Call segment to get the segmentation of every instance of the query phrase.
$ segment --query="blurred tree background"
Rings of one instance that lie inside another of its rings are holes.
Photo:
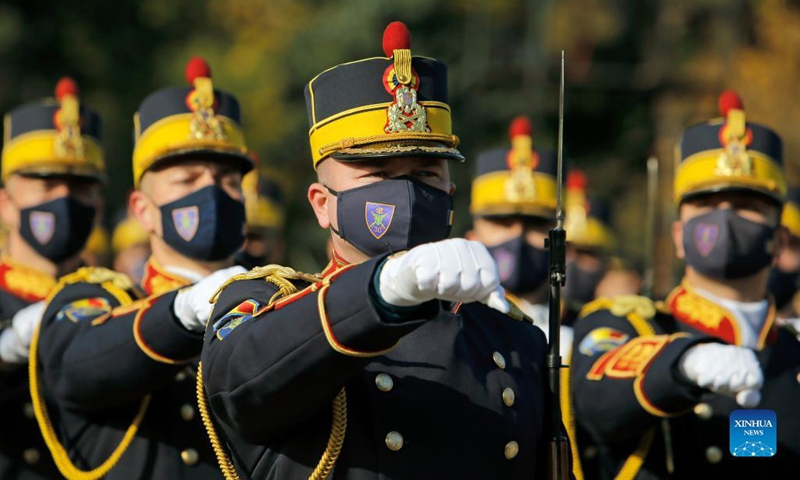
[[[325,232],[317,227],[305,200],[306,184],[314,178],[308,147],[303,85],[317,73],[339,63],[381,54],[381,31],[390,20],[404,20],[413,32],[412,52],[440,59],[448,64],[455,130],[469,161],[452,167],[457,185],[457,235],[469,227],[469,185],[474,166],[469,159],[482,149],[507,142],[506,127],[514,115],[527,114],[534,120],[534,144],[551,149],[556,145],[559,51],[567,50],[565,153],[569,166],[584,169],[590,180],[590,189],[610,199],[622,255],[645,264],[656,258],[656,294],[664,295],[676,280],[669,227],[676,214],[671,191],[674,145],[685,126],[717,116],[716,97],[727,88],[737,89],[744,98],[748,119],[772,126],[784,137],[791,181],[797,179],[793,160],[800,151],[800,139],[790,126],[798,124],[800,98],[790,94],[800,78],[800,2],[783,0],[558,0],[407,0],[400,4],[383,0],[115,0],[0,1],[0,108],[5,112],[21,103],[52,95],[55,83],[63,75],[73,76],[81,87],[83,101],[102,114],[110,177],[106,216],[111,228],[131,185],[132,116],[142,98],[158,88],[182,84],[184,64],[194,55],[204,56],[211,64],[216,86],[234,93],[240,99],[249,145],[260,155],[264,170],[279,180],[287,196],[289,264],[313,272],[325,263]],[[654,252],[646,251],[646,160],[650,155],[659,159],[659,211]]]

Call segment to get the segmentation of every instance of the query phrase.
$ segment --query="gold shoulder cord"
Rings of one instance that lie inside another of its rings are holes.
[[[31,343],[29,365],[30,391],[36,419],[48,448],[60,473],[68,480],[96,480],[105,476],[117,463],[129,447],[136,435],[146,413],[150,400],[150,395],[144,396],[138,411],[119,444],[105,461],[97,468],[87,471],[77,468],[70,459],[67,451],[59,441],[47,411],[46,404],[42,396],[38,372],[38,344],[41,327],[41,323],[35,331]],[[102,286],[116,297],[121,305],[129,304],[133,300],[117,281],[110,279],[103,279]],[[66,283],[60,283],[49,296],[48,300],[54,297],[57,292],[61,290]]]
[[[323,281],[322,277],[298,272],[290,268],[276,265],[267,265],[233,277],[224,283],[212,297],[211,302],[215,303],[223,290],[235,281],[244,280],[263,279],[278,286],[279,290],[271,297],[268,306],[280,298],[296,293],[298,289],[289,280],[302,280],[312,283]],[[331,430],[325,450],[317,466],[308,480],[326,480],[331,473],[340,453],[344,442],[347,424],[347,405],[346,392],[343,387],[334,399],[332,407],[332,423]],[[203,383],[202,370],[202,363],[197,370],[196,387],[198,405],[202,420],[217,458],[221,470],[226,480],[241,480],[217,433],[216,429],[210,416]]]

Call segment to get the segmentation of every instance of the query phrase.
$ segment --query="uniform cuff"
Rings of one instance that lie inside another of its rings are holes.
[[[138,309],[133,325],[134,335],[137,344],[144,353],[155,361],[168,364],[180,364],[189,362],[199,356],[202,346],[203,332],[192,332],[186,329],[175,315],[172,306],[178,291],[176,290],[157,297],[151,297],[143,301],[143,305]]]
[[[408,306],[397,306],[390,304],[383,299],[379,293],[380,289],[379,282],[381,272],[387,258],[383,258],[375,271],[369,290],[369,296],[375,308],[383,321],[392,324],[422,318],[432,318],[438,314],[439,304],[438,300],[432,300],[418,305]]]
[[[669,342],[653,359],[634,382],[635,395],[643,408],[652,414],[661,417],[668,417],[684,413],[698,403],[703,392],[700,388],[685,381],[681,381],[675,374],[675,366],[687,349],[697,344],[707,342],[706,338],[691,337],[684,334],[672,335]]]

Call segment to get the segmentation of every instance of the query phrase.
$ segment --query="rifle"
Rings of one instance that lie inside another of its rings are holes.
[[[561,301],[561,289],[566,283],[566,232],[564,228],[564,216],[562,208],[563,168],[563,129],[564,107],[564,50],[561,55],[558,140],[557,157],[557,201],[556,226],[549,231],[545,245],[549,253],[550,288],[549,293],[549,341],[547,358],[551,399],[550,438],[548,472],[548,480],[565,480],[570,478],[569,441],[563,425],[560,398],[560,369],[567,366],[561,364],[560,347]]]
[[[652,298],[655,278],[655,267],[654,263],[655,247],[655,233],[657,225],[656,215],[657,214],[659,161],[656,157],[650,157],[647,161],[647,210],[646,215],[647,227],[645,231],[645,259],[646,265],[644,271],[644,279],[642,291],[642,295]]]

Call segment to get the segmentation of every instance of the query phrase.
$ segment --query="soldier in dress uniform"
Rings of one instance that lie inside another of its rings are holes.
[[[134,190],[129,197],[129,209],[149,235],[152,253],[139,288],[124,275],[106,269],[84,268],[62,278],[50,295],[40,328],[31,344],[31,390],[35,415],[48,447],[61,473],[68,479],[216,479],[222,477],[195,408],[194,375],[206,321],[212,308],[207,299],[227,277],[246,270],[229,265],[244,239],[245,210],[241,185],[243,175],[253,167],[239,121],[239,102],[228,93],[214,89],[210,68],[201,58],[193,58],[186,67],[188,86],[162,89],[144,98],[135,117],[135,146],[133,156]]]
[[[797,309],[797,295],[800,277],[800,187],[789,186],[787,200],[784,206],[780,223],[789,231],[789,241],[787,247],[781,251],[776,264],[770,272],[768,284],[768,290],[774,297],[778,317],[783,320],[788,319],[796,319],[800,313]]]
[[[57,85],[54,98],[21,106],[6,115],[1,174],[4,188],[0,191],[0,217],[7,230],[7,241],[0,259],[0,405],[4,414],[0,432],[0,479],[35,479],[60,478],[47,452],[35,422],[29,396],[27,367],[29,339],[43,308],[43,300],[56,283],[57,277],[81,265],[80,253],[91,233],[94,219],[101,202],[101,184],[105,172],[100,135],[100,117],[79,102],[77,83],[65,77]]]
[[[550,229],[555,225],[557,197],[556,175],[557,159],[554,152],[534,147],[531,123],[527,117],[516,117],[509,126],[510,146],[491,148],[477,155],[477,172],[472,184],[470,210],[473,217],[473,227],[465,237],[484,243],[496,262],[502,285],[513,301],[548,335],[549,259],[544,245]],[[572,344],[572,328],[562,326],[560,337],[562,355],[566,355]]]
[[[584,305],[595,298],[595,290],[605,274],[615,248],[616,240],[610,224],[610,208],[605,200],[589,193],[587,178],[581,170],[572,169],[567,176],[565,207],[565,229],[567,233],[568,250],[567,255],[567,281],[564,294],[565,310],[562,322],[571,325]]]
[[[700,478],[781,478],[800,467],[800,428],[795,410],[800,399],[800,344],[793,335],[775,323],[775,306],[767,291],[768,271],[788,239],[780,226],[781,210],[786,197],[781,140],[773,130],[746,120],[742,101],[730,90],[720,97],[721,118],[687,128],[680,139],[674,193],[680,219],[673,224],[673,237],[678,257],[685,261],[685,277],[660,306],[642,297],[617,297],[616,301],[601,298],[588,305],[576,325],[571,371],[575,421],[588,432],[599,450],[600,478]],[[730,414],[743,407],[773,410],[777,416],[777,455],[770,458],[734,458],[775,454],[770,446],[754,448],[757,438],[737,446],[729,442]]]
[[[247,217],[246,227],[245,244],[236,256],[236,263],[248,269],[269,264],[274,264],[282,262],[285,250],[284,233],[285,217],[283,191],[278,183],[255,168],[244,177],[243,187]]]
[[[514,318],[500,311],[509,311],[492,257],[482,244],[461,239],[449,239],[453,213],[448,160],[464,160],[451,129],[445,65],[428,57],[412,57],[409,31],[401,22],[394,22],[384,31],[384,57],[375,57],[333,67],[314,78],[306,87],[312,155],[319,181],[309,186],[308,197],[320,226],[332,232],[333,261],[317,276],[274,265],[252,270],[221,290],[208,325],[201,363],[205,392],[198,400],[210,413],[209,431],[227,478],[280,479],[344,479],[543,478],[548,421],[544,334],[515,310]]]

